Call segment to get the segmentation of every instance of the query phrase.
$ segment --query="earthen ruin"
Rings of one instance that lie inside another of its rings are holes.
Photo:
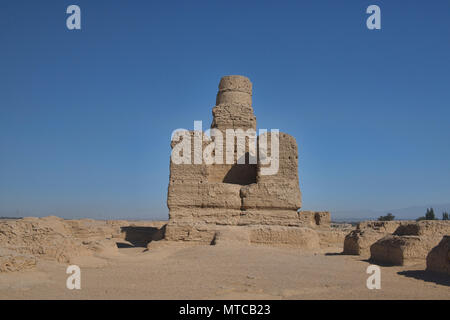
[[[427,266],[427,271],[428,271],[450,275],[450,235],[445,235],[437,246],[432,249],[427,256],[426,262]]]
[[[400,224],[396,230],[390,235],[386,235],[371,245],[370,250],[371,256],[371,260],[381,263],[393,265],[411,265],[416,263],[425,261],[429,252],[438,245],[444,236],[450,234],[450,221],[426,220],[425,221],[413,222]]]
[[[40,218],[28,217],[22,219],[0,220],[0,273],[33,269],[40,260],[56,261],[62,263],[73,263],[77,257],[88,256],[102,256],[106,254],[110,256],[118,252],[118,248],[122,244],[130,244],[134,246],[145,248],[150,241],[160,240],[163,236],[165,221],[137,221],[131,222],[124,220],[94,220],[90,219],[68,220],[53,216]]]
[[[368,221],[359,223],[356,229],[345,236],[343,254],[354,255],[359,255],[368,258],[374,263],[389,265],[412,265],[427,262],[427,270],[444,273],[448,273],[448,267],[450,264],[450,254],[448,250],[448,239],[450,232],[450,222],[439,220],[426,220],[422,221]]]
[[[178,240],[216,243],[223,239],[240,239],[248,242],[291,244],[309,247],[319,245],[321,234],[314,229],[329,228],[330,216],[328,212],[298,212],[302,204],[298,173],[298,152],[295,138],[285,133],[279,132],[279,164],[278,173],[271,175],[262,174],[265,165],[258,153],[256,164],[249,163],[250,158],[248,140],[245,146],[246,164],[233,163],[215,164],[207,164],[203,161],[199,164],[176,164],[171,160],[167,203],[170,213],[165,235],[166,240]],[[211,110],[213,117],[211,128],[220,130],[225,138],[227,129],[256,129],[256,120],[252,105],[252,84],[248,78],[241,76],[225,76],[220,80],[215,107]],[[203,137],[203,150],[208,140],[202,131],[190,131],[191,137],[199,136]],[[238,160],[239,141],[229,141],[234,144],[234,160]],[[273,132],[257,136],[258,146],[261,139],[271,140]],[[193,147],[191,153],[193,159],[196,152]],[[270,142],[267,151],[271,153]]]

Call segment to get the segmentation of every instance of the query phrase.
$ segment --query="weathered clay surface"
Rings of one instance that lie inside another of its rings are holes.
[[[450,275],[450,235],[445,235],[442,239],[439,244],[430,251],[428,255],[426,260],[427,266],[427,271],[435,272]]]
[[[370,258],[373,262],[392,265],[404,265],[416,263],[428,253],[427,247],[423,242],[419,236],[405,236],[387,235],[373,244],[370,248],[371,254]]]
[[[18,271],[33,268],[40,259],[53,260],[63,263],[70,263],[75,257],[89,255],[117,252],[116,240],[123,240],[134,242],[138,240],[145,244],[157,238],[161,239],[162,235],[157,232],[163,229],[163,222],[139,222],[140,227],[133,226],[133,223],[126,221],[104,221],[87,219],[75,220],[66,220],[56,217],[32,218],[34,217],[14,220],[0,220],[0,272],[13,271]]]
[[[171,232],[177,232],[175,238],[183,240],[205,242],[215,245],[236,245],[261,244],[300,247],[306,249],[316,249],[320,248],[320,237],[316,230],[306,227],[293,227],[268,225],[225,226],[206,224],[202,224],[199,223],[186,225],[184,229],[180,224],[168,229]],[[175,236],[169,235],[173,238]]]
[[[306,247],[313,247],[326,237],[324,232],[330,229],[330,214],[326,212],[298,212],[301,206],[301,197],[298,174],[298,150],[295,138],[285,133],[263,133],[257,137],[257,141],[267,141],[267,157],[273,156],[271,148],[271,139],[279,137],[278,168],[275,174],[267,175],[263,174],[270,166],[264,159],[252,154],[248,144],[249,138],[245,142],[237,140],[229,141],[234,147],[234,161],[238,160],[237,150],[242,145],[246,153],[246,164],[226,163],[225,149],[226,143],[226,129],[239,130],[256,129],[256,118],[253,112],[252,101],[252,84],[248,78],[241,76],[224,76],[220,82],[211,127],[223,133],[223,164],[207,164],[203,161],[196,164],[175,164],[171,161],[167,203],[169,210],[169,221],[165,234],[165,240],[203,242],[208,243],[229,241],[230,237],[240,238],[237,232],[241,232],[250,242],[291,244]],[[199,131],[192,131],[188,133],[191,140],[195,137],[202,137],[201,145],[203,150],[212,140]],[[194,143],[191,143],[191,158],[195,157]],[[322,228],[321,237],[314,229]],[[251,157],[255,157],[255,162],[249,163]],[[332,236],[339,237],[342,233],[337,233]],[[223,226],[232,227],[227,229]]]
[[[398,227],[393,234],[384,237],[377,241],[370,247],[371,259],[376,262],[395,265],[408,265],[424,261],[432,248],[438,245],[444,235],[450,234],[450,221],[441,221],[431,220],[429,221],[422,221],[403,224]]]
[[[0,248],[0,272],[9,272],[25,270],[29,269],[33,269],[36,265],[36,259],[34,256],[23,254],[21,254],[11,250]]]
[[[318,233],[313,229],[305,227],[294,227],[272,226],[266,226],[256,227],[250,227],[250,243],[277,245],[284,245],[298,247],[311,250],[320,248],[320,239]]]
[[[326,237],[330,236],[336,239],[340,239],[333,243],[341,243],[346,231],[330,230],[330,217],[329,212],[322,212],[302,211],[298,212],[287,210],[248,210],[244,211],[229,209],[224,209],[216,208],[200,210],[193,208],[180,208],[176,212],[177,219],[169,220],[165,235],[165,240],[174,240],[193,241],[209,243],[213,240],[216,232],[221,226],[236,226],[249,227],[257,225],[262,226],[306,227],[320,231],[321,237],[326,243]],[[241,228],[242,232],[247,232],[245,229]]]
[[[243,76],[234,75],[230,76],[224,76],[220,81],[219,85],[219,89],[216,100],[216,105],[219,107],[230,105],[238,105],[252,107],[252,84],[250,80]],[[239,115],[239,109],[226,118],[228,118]],[[238,128],[243,128],[240,126],[232,126]],[[248,118],[252,118],[252,115],[248,115]]]
[[[394,234],[399,236],[408,235],[422,236],[433,237],[437,237],[441,238],[443,235],[450,234],[450,221],[434,220],[425,220],[416,222],[408,223],[403,223],[395,230]]]
[[[334,226],[330,228],[318,229],[316,230],[319,236],[320,242],[320,246],[324,248],[329,247],[337,248],[337,244],[341,244],[344,243],[344,240],[346,236],[353,227],[350,226],[346,227],[334,227]]]
[[[239,227],[225,226],[223,227],[219,227],[215,233],[214,237],[211,244],[216,245],[228,245],[226,246],[233,245],[248,245],[250,242],[250,232],[249,228],[245,227]]]
[[[365,256],[370,254],[370,246],[378,240],[389,234],[393,233],[402,223],[408,223],[404,221],[366,221],[358,224],[356,230],[352,230],[345,238],[344,243],[344,248],[343,253],[350,255],[361,255]]]
[[[53,259],[59,262],[70,262],[70,258],[83,254],[86,250],[82,245],[80,241],[76,241],[72,236],[72,229],[70,225],[64,222],[64,220],[56,217],[47,217],[42,219],[34,218],[27,218],[20,220],[8,221],[0,223],[0,239],[1,247],[21,254],[37,256],[49,259]]]

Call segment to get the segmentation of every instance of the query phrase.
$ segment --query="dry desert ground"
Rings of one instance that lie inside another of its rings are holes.
[[[339,244],[312,251],[301,248],[238,243],[211,245],[188,242],[152,241],[149,245],[140,244],[133,239],[128,240],[112,238],[113,247],[105,247],[90,255],[80,255],[70,259],[70,264],[77,264],[81,270],[81,290],[70,290],[66,288],[68,262],[58,262],[53,259],[39,259],[34,267],[13,272],[0,272],[0,299],[450,299],[450,279],[445,276],[430,275],[424,272],[425,266],[424,262],[413,265],[381,267],[381,290],[369,290],[366,286],[368,261],[360,256],[342,255],[343,247]]]

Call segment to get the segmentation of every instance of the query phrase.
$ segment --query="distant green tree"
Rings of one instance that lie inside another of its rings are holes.
[[[395,219],[395,216],[391,214],[393,213],[388,213],[388,214],[384,216],[380,216],[378,219],[378,221],[391,221]]]
[[[443,212],[442,215],[442,220],[449,220],[449,214],[447,212]]]
[[[435,220],[436,218],[434,213],[434,209],[433,208],[429,208],[431,209],[427,210],[427,212],[425,216],[426,220]]]
[[[427,209],[425,216],[420,217],[416,219],[416,221],[427,220],[436,220],[435,213],[434,215],[434,210],[431,206],[431,208]]]

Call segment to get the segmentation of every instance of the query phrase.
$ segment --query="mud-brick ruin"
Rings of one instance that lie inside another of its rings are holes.
[[[268,165],[258,156],[255,164],[249,163],[248,140],[245,146],[246,156],[245,164],[236,164],[237,158],[238,140],[233,138],[235,164],[227,164],[224,158],[223,164],[206,164],[204,160],[199,164],[176,164],[170,161],[170,177],[167,202],[170,214],[165,236],[166,240],[178,240],[217,243],[221,241],[242,241],[256,243],[277,243],[315,247],[319,246],[321,229],[329,229],[330,217],[329,212],[306,212],[298,211],[302,204],[298,173],[298,150],[295,138],[285,133],[279,132],[279,167],[277,173],[272,175],[261,174]],[[223,132],[223,145],[227,145],[225,129],[257,129],[257,124],[252,105],[252,84],[248,78],[234,75],[223,77],[220,81],[215,106],[212,111],[213,118],[211,128]],[[270,143],[273,133],[269,132],[257,136],[258,146],[260,139],[265,138],[267,142],[267,154],[271,153]],[[209,143],[203,132],[197,131],[189,131],[190,137],[203,136],[203,150]],[[191,149],[191,158],[194,158],[194,145]],[[176,144],[172,140],[172,149]]]

